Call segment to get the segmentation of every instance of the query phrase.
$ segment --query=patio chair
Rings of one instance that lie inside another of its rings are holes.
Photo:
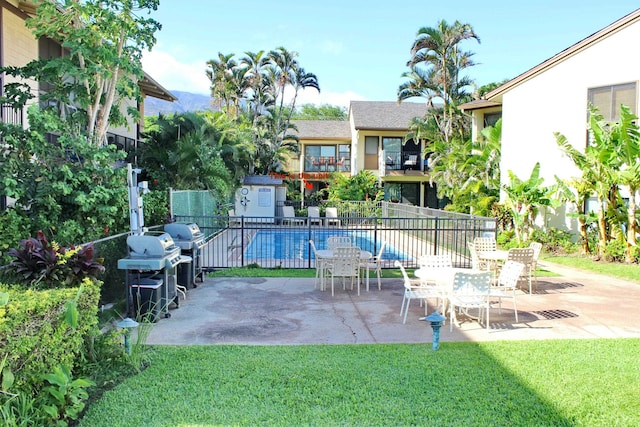
[[[320,216],[319,208],[315,206],[311,206],[307,208],[308,216],[308,221],[309,225],[318,224],[318,225],[322,225],[322,220]]]
[[[468,317],[475,318],[469,312],[470,309],[478,309],[478,314],[477,319],[480,324],[483,320],[483,311],[486,312],[486,319],[485,323],[487,331],[489,330],[489,299],[491,284],[491,272],[455,272],[453,276],[452,290],[449,297],[450,327],[451,332],[454,322],[459,326],[456,315],[456,309],[465,313]]]
[[[351,289],[353,290],[354,281],[357,282],[357,291],[360,296],[360,278],[359,274],[360,270],[359,266],[361,249],[356,246],[343,246],[334,248],[332,258],[327,261],[326,270],[331,276],[331,288],[332,296],[334,296],[334,281],[335,277],[342,277],[343,289],[345,289],[345,278],[349,277],[351,280]]]
[[[282,207],[283,211],[283,215],[282,224],[304,225],[305,221],[305,220],[301,218],[297,218],[295,215],[294,207],[292,206],[284,206]]]
[[[534,251],[534,255],[533,262],[531,266],[532,271],[534,278],[535,283],[537,284],[537,262],[542,249],[542,243],[538,242],[531,242],[529,246],[529,248],[533,249]]]
[[[518,318],[516,298],[516,293],[518,282],[524,268],[525,268],[524,264],[508,259],[502,267],[496,282],[491,288],[490,296],[493,298],[498,298],[499,304],[499,311],[500,313],[503,298],[512,298],[515,317],[515,321],[518,322]]]
[[[370,271],[373,270],[376,272],[378,284],[378,289],[381,290],[381,274],[382,258],[386,245],[386,241],[383,240],[381,244],[380,248],[377,254],[367,260],[360,263],[360,268],[366,271],[366,287],[367,293],[369,290],[369,285]]]
[[[493,252],[497,251],[497,245],[496,241],[494,237],[476,237],[473,242],[473,244],[476,252],[480,257],[480,253],[485,252]],[[499,263],[495,260],[484,260],[480,259],[480,263],[483,268],[480,269],[491,271],[495,273],[499,270]]]
[[[451,256],[446,254],[437,254],[433,255],[423,255],[418,258],[418,264],[419,268],[424,269],[451,269],[453,266]]]
[[[488,252],[497,250],[497,244],[495,238],[491,237],[476,237],[473,242],[475,248],[477,252]]]
[[[329,236],[326,241],[327,247],[327,249],[332,250],[338,247],[345,246],[351,246],[352,244],[352,240],[350,236]]]
[[[318,256],[317,249],[313,240],[308,240],[315,260],[316,274],[316,280],[314,284],[314,288],[319,285],[320,289],[324,292],[324,282],[325,272],[326,268],[324,259]]]
[[[511,248],[508,252],[507,261],[516,261],[521,263],[525,266],[519,278],[519,282],[527,282],[529,289],[529,294],[533,293],[532,292],[532,287],[531,272],[534,256],[534,249],[530,248]]]
[[[327,166],[327,170],[330,170],[335,171],[336,169],[336,161],[334,156],[330,156],[328,159]]]
[[[406,174],[406,169],[414,169],[415,166],[417,166],[417,155],[409,155],[407,159],[407,160],[404,161],[403,165],[403,169]]]
[[[326,225],[336,225],[340,226],[342,222],[338,218],[337,208],[333,207],[328,207],[325,212],[326,216],[326,220],[325,218]]]
[[[479,258],[473,242],[468,242],[467,244],[471,259],[472,269],[476,270],[485,271],[490,271],[490,264],[486,261],[482,260]]]
[[[424,286],[421,280],[409,278],[404,267],[401,262],[396,260],[393,265],[398,268],[399,268],[403,277],[404,291],[400,314],[402,316],[404,311],[403,323],[405,325],[410,302],[413,299],[419,299],[420,301],[424,301],[425,311],[425,315],[427,315],[427,299],[436,299],[439,301],[443,296],[439,288],[435,286]]]

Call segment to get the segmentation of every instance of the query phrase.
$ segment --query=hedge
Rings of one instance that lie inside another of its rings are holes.
[[[16,393],[20,392],[32,394],[37,392],[43,385],[42,375],[51,373],[55,367],[63,365],[72,369],[83,348],[85,338],[97,324],[97,314],[100,291],[100,282],[85,279],[81,287],[43,290],[24,289],[0,284],[0,292],[8,294],[8,302],[4,305],[0,305],[0,362],[7,356],[6,365],[14,375],[15,381],[9,391]],[[65,318],[66,305],[69,301],[77,301],[77,322],[74,328]]]

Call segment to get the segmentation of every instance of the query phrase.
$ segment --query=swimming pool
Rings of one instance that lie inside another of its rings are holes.
[[[381,239],[374,243],[374,236],[372,232],[364,230],[348,231],[315,230],[311,231],[271,230],[259,230],[245,250],[245,259],[259,259],[300,260],[314,259],[313,253],[309,254],[309,239],[314,240],[317,250],[326,249],[326,241],[329,236],[347,236],[351,238],[353,245],[358,246],[363,250],[368,251],[375,255],[380,250]],[[383,253],[383,260],[408,260],[407,256],[388,243]]]

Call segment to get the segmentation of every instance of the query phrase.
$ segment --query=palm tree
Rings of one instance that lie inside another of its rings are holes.
[[[426,93],[429,103],[434,98],[439,98],[443,100],[443,135],[445,142],[449,140],[452,131],[451,114],[457,112],[451,108],[457,104],[461,99],[468,95],[464,89],[472,82],[468,79],[460,77],[461,71],[475,64],[471,59],[472,53],[459,51],[459,45],[463,40],[472,39],[480,41],[470,25],[456,21],[450,27],[445,20],[441,20],[436,27],[423,27],[418,31],[416,39],[411,48],[411,57],[407,64],[412,72],[404,75],[414,81],[399,87],[399,102],[418,93]],[[429,71],[424,72],[414,71],[420,67],[426,67]]]
[[[237,63],[233,58],[235,54],[223,54],[219,52],[218,58],[207,61],[207,64],[210,68],[206,70],[206,74],[211,82],[211,95],[213,99],[217,101],[220,108],[228,109],[230,106],[235,104],[234,98],[238,92],[237,88],[232,86],[233,78],[233,70],[237,67]]]

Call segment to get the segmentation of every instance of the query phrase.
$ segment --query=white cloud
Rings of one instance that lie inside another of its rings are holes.
[[[205,73],[206,69],[206,65],[205,61],[190,64],[182,63],[169,54],[161,51],[153,51],[145,53],[142,59],[142,64],[145,71],[155,80],[168,90],[176,90],[202,94],[209,94],[209,89],[210,83]]]

